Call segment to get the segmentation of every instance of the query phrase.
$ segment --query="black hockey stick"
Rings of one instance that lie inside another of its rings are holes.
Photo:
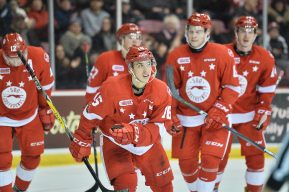
[[[167,82],[170,89],[174,98],[180,102],[186,105],[190,108],[196,111],[200,114],[204,114],[206,115],[208,114],[204,111],[193,105],[185,100],[180,96],[179,95],[174,83],[174,78],[173,74],[174,70],[172,66],[170,65],[168,65],[166,69]],[[262,151],[275,158],[276,160],[277,156],[274,153],[265,148],[266,147],[261,146],[247,137],[237,131],[229,126],[224,124],[223,127],[224,128],[228,130],[245,141],[251,144],[257,148],[258,149]]]
[[[17,52],[18,57],[19,57],[29,73],[36,85],[37,89],[42,95],[45,99],[47,103],[52,111],[56,118],[59,122],[62,128],[64,128],[67,135],[70,140],[73,141],[73,136],[70,130],[69,130],[60,114],[56,108],[53,104],[52,101],[43,88],[41,84],[30,65],[29,65],[24,57],[20,51]],[[87,158],[86,157],[82,159],[91,174],[95,180],[98,186],[102,191],[103,192],[114,192],[114,190],[110,190],[103,186],[101,182],[97,176],[96,175]]]
[[[97,176],[99,176],[98,171],[98,163],[97,158],[96,141],[96,128],[92,129],[92,135],[93,143],[92,145],[94,158],[95,168],[95,172]],[[89,77],[89,61],[88,57],[89,45],[87,42],[84,42],[82,46],[82,47],[83,50],[85,63],[86,69],[87,80]],[[96,182],[93,186],[86,191],[84,192],[92,192],[97,191],[97,190],[99,187],[97,183]]]

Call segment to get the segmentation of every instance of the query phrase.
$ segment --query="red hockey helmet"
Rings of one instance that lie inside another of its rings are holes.
[[[133,62],[140,61],[150,60],[154,59],[154,57],[151,51],[150,51],[146,48],[142,46],[134,46],[130,48],[129,51],[126,56],[126,63],[129,64]]]
[[[26,49],[27,48],[25,40],[17,33],[10,33],[6,35],[5,35],[2,42],[2,48],[5,55],[9,57],[18,57],[17,52],[19,51],[23,53]]]
[[[140,28],[135,24],[131,23],[126,23],[124,24],[117,30],[116,35],[117,39],[120,40],[122,36],[126,35],[127,34],[132,33],[141,34],[142,32]]]
[[[240,27],[245,28],[252,28],[256,30],[258,28],[258,24],[255,18],[251,16],[241,16],[237,21],[235,24],[235,27],[238,28]]]
[[[187,25],[196,26],[200,26],[205,28],[206,29],[211,28],[212,24],[211,20],[208,14],[202,13],[193,13],[187,20]]]

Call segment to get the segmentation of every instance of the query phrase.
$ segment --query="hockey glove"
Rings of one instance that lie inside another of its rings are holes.
[[[258,130],[265,130],[269,124],[270,123],[271,111],[271,107],[265,106],[257,106],[255,110],[255,113],[254,118],[252,122],[252,126]]]
[[[116,142],[123,145],[132,144],[136,144],[139,142],[140,132],[140,125],[136,123],[130,124],[125,123],[121,123],[121,124],[114,125],[109,131],[110,131],[110,133],[113,137]]]
[[[53,128],[55,121],[55,117],[51,109],[49,108],[43,108],[39,110],[39,117],[42,123],[43,127],[43,128],[45,131],[49,131],[52,127]]]
[[[229,105],[222,101],[217,101],[214,105],[209,111],[207,116],[205,120],[205,128],[208,129],[214,130],[222,128],[223,124],[224,124],[228,125],[229,123],[227,118],[227,114],[229,114],[231,110],[231,108]]]
[[[76,130],[73,136],[73,140],[70,144],[69,149],[72,155],[77,162],[81,162],[82,161],[84,157],[89,157],[91,150],[92,139],[91,132],[87,132],[87,131],[80,128]]]
[[[172,136],[175,136],[181,134],[183,127],[181,124],[179,119],[177,118],[179,117],[174,116],[176,117],[172,117],[172,124],[169,126],[165,128],[167,128],[167,132]]]

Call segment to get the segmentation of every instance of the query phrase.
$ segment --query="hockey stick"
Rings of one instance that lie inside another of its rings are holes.
[[[65,129],[66,134],[71,141],[74,139],[72,134],[70,130],[69,130],[60,114],[56,108],[53,104],[52,101],[43,88],[41,84],[30,65],[29,65],[24,57],[20,51],[17,52],[18,57],[19,57],[29,73],[36,85],[37,89],[42,95],[45,99],[47,103],[52,111],[56,118],[59,122],[61,126],[61,127]],[[89,162],[86,156],[85,158],[84,156],[83,161],[91,174],[95,180],[97,185],[99,186],[102,191],[103,192],[114,192],[114,190],[110,190],[103,186],[101,182],[94,172],[94,171]]]
[[[98,163],[97,158],[96,141],[96,128],[92,129],[92,137],[93,141],[92,145],[94,158],[95,168],[95,172],[97,176],[99,176],[98,171]],[[84,42],[82,46],[82,47],[84,54],[85,63],[86,67],[86,71],[87,79],[89,78],[89,61],[88,57],[89,45],[87,42]],[[98,185],[96,182],[92,187],[87,190],[86,192],[90,192],[97,191],[98,187]]]
[[[191,108],[192,109],[196,111],[200,114],[204,114],[206,115],[208,114],[204,111],[193,105],[185,100],[180,96],[179,95],[174,83],[173,68],[171,65],[168,65],[166,70],[167,82],[170,89],[172,93],[172,95],[175,99]],[[234,129],[227,125],[223,124],[222,127],[230,131],[237,136],[256,147],[258,149],[262,151],[275,158],[276,160],[277,156],[274,153],[265,148],[266,147],[261,146],[247,137],[240,133]]]

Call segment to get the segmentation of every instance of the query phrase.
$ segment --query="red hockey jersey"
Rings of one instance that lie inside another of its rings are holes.
[[[253,120],[255,107],[258,102],[263,101],[265,105],[270,106],[270,105],[275,94],[276,84],[277,78],[277,74],[275,66],[275,61],[273,56],[270,52],[259,46],[253,44],[252,50],[250,54],[246,56],[239,56],[235,50],[233,44],[229,44],[225,46],[227,46],[233,53],[239,80],[240,82],[241,91],[238,99],[233,106],[232,123],[244,123]]]
[[[0,125],[5,126],[9,126],[16,127],[24,125],[28,123],[33,120],[36,116],[38,111],[38,107],[45,107],[46,105],[45,99],[38,92],[35,83],[30,75],[26,69],[24,65],[17,67],[11,67],[6,64],[3,58],[2,54],[2,50],[0,50],[0,89],[1,93],[0,108]],[[48,54],[41,48],[38,47],[28,46],[28,56],[27,63],[31,66],[44,89],[50,96],[51,90],[54,84],[54,78],[50,67]]]
[[[146,85],[144,92],[141,96],[135,96],[132,89],[131,74],[121,75],[119,77],[109,78],[105,81],[97,92],[93,100],[86,107],[81,118],[79,127],[82,127],[89,130],[97,126],[99,126],[105,136],[109,138],[114,143],[138,155],[142,154],[149,150],[155,142],[160,142],[160,137],[166,130],[165,126],[170,123],[171,115],[171,100],[170,91],[164,82],[157,79],[155,79]],[[143,132],[145,136],[141,142],[136,146],[131,144],[127,145],[121,145],[115,142],[113,138],[110,136],[109,129],[111,129],[113,125],[123,123],[132,123],[134,122],[143,124]]]
[[[232,51],[222,45],[209,42],[201,52],[197,53],[192,52],[190,48],[187,44],[181,46],[173,50],[167,57],[166,65],[172,65],[174,68],[174,82],[179,92],[180,96],[202,110],[207,111],[211,108],[218,98],[220,98],[229,104],[233,104],[237,98],[240,90],[238,78],[235,68]],[[177,115],[183,125],[189,127],[195,127],[203,124],[205,116],[199,114],[181,103],[177,103],[176,110]]]
[[[101,54],[97,59],[90,73],[90,75],[88,81],[88,85],[86,89],[86,102],[93,99],[93,97],[97,90],[106,79],[111,76],[117,76],[124,73],[128,73],[128,68],[122,55],[120,51],[111,50],[113,51],[108,51]]]

